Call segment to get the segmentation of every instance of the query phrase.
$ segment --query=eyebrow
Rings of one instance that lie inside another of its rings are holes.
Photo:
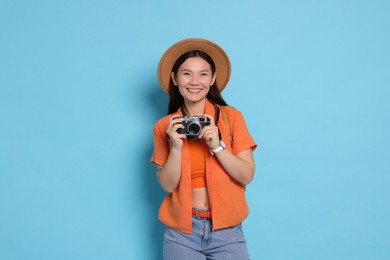
[[[203,70],[198,71],[200,72],[211,72],[211,70],[209,69],[205,69]],[[187,71],[192,72],[192,70],[184,68],[180,70],[183,71]]]

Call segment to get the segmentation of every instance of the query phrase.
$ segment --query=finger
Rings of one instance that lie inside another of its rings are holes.
[[[169,121],[169,124],[173,124],[171,125],[178,123],[178,122],[182,122],[183,118],[178,114],[174,114],[176,115],[172,115]]]
[[[177,114],[173,114],[170,118],[170,122],[171,121],[179,117],[181,115]]]
[[[176,132],[176,133],[172,135],[171,139],[177,141],[175,142],[179,142],[183,140],[181,139],[185,139],[188,137],[184,134],[180,134]]]
[[[171,119],[177,118],[182,116],[179,114],[174,114],[171,116]]]
[[[175,125],[177,125],[182,124],[180,123],[184,120],[178,115],[176,116],[172,116],[170,119],[168,127],[169,129],[173,129],[171,128]]]
[[[174,138],[174,135],[177,134],[177,130],[180,128],[181,128],[185,127],[181,124],[182,120],[180,117],[180,115],[176,114],[178,115],[173,115],[170,119],[167,129],[167,134],[172,138]]]
[[[214,126],[207,126],[203,128],[200,134],[200,138],[205,137],[209,138],[218,137],[218,127]]]
[[[212,142],[213,138],[208,136],[207,137],[206,135],[204,139],[206,143]]]
[[[171,127],[174,132],[177,132],[179,128],[180,129],[181,129],[185,128],[183,124],[179,123],[175,123],[177,124],[172,125],[172,127]]]
[[[170,121],[170,123],[176,123],[180,121],[180,122],[182,121],[182,117],[178,114],[174,114],[176,115],[171,116]]]
[[[203,138],[204,139],[206,143],[217,142],[218,142],[218,138],[219,139],[217,136],[209,134],[205,134]]]

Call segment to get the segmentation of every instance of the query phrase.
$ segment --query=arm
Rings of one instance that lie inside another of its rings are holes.
[[[178,119],[178,115],[173,115],[170,119],[168,126],[167,131],[166,131],[169,136],[172,146],[169,152],[167,160],[164,166],[158,165],[157,168],[157,177],[160,184],[165,191],[172,193],[176,188],[180,180],[181,174],[181,166],[182,152],[183,138],[186,138],[186,136],[182,134],[178,134],[177,131],[178,128],[183,128],[183,126],[180,119]]]
[[[226,149],[214,155],[217,157],[221,164],[231,177],[239,182],[243,185],[247,185],[252,181],[254,174],[255,169],[254,160],[252,152],[252,149],[248,149],[241,152],[235,155],[230,152],[230,151]]]
[[[226,149],[220,152],[215,154],[215,155],[227,173],[234,179],[239,182],[243,185],[249,184],[252,180],[254,176],[255,166],[253,155],[253,148],[249,148],[234,154]],[[218,131],[218,127],[214,125],[214,120],[210,115],[206,115],[211,118],[210,126],[204,128],[204,131],[200,134],[204,138],[210,149],[215,149],[220,145],[220,141]],[[236,125],[241,127],[241,129],[235,127],[236,135],[235,141],[244,140],[240,134],[247,133],[246,127],[242,117],[239,117],[239,120]]]
[[[181,147],[179,148],[172,148],[170,151],[166,164],[163,166],[158,165],[157,168],[157,177],[159,182],[162,187],[166,192],[171,193],[175,190],[179,182],[181,175]]]

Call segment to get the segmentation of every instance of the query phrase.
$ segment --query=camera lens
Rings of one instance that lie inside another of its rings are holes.
[[[196,135],[198,135],[200,132],[201,128],[199,124],[195,123],[192,123],[188,125],[187,129],[189,134]]]

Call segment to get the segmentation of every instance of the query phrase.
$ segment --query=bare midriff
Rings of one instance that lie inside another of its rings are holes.
[[[208,195],[207,188],[193,188],[192,191],[192,203],[193,207],[201,209],[208,209],[210,208],[209,204],[209,200]]]

